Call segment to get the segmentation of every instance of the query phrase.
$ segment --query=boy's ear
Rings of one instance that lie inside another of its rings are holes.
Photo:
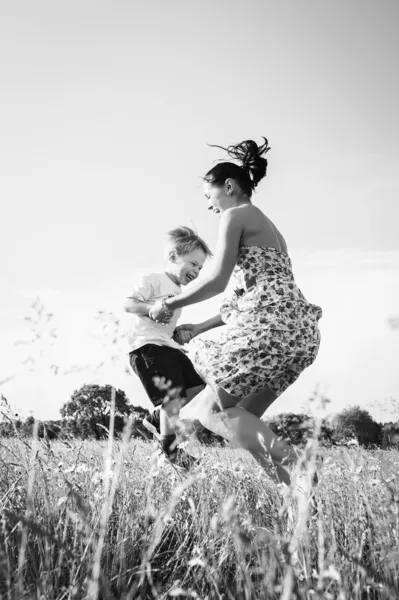
[[[175,262],[176,258],[176,252],[173,250],[169,252],[169,259],[171,262]]]

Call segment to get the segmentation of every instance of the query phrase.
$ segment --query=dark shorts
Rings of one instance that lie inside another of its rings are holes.
[[[153,344],[147,344],[129,353],[130,364],[133,370],[139,377],[144,387],[149,398],[154,406],[160,406],[168,394],[168,389],[159,389],[153,378],[163,378],[166,382],[170,382],[170,389],[177,391],[181,398],[186,397],[187,390],[204,384],[203,380],[196,371],[192,363],[186,354],[172,347]]]

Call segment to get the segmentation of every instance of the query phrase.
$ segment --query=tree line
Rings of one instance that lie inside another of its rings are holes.
[[[399,422],[380,423],[374,420],[368,411],[358,406],[354,406],[345,409],[332,417],[326,417],[319,423],[309,414],[284,413],[265,419],[274,432],[294,445],[303,446],[309,437],[317,434],[322,445],[329,446],[348,444],[358,444],[364,446],[378,446],[384,448],[399,447]],[[112,387],[108,385],[104,386],[85,384],[71,395],[70,400],[63,405],[60,411],[61,419],[57,420],[39,421],[37,425],[37,435],[51,440],[73,438],[102,440],[107,437],[109,428]],[[115,390],[115,407],[114,432],[117,437],[121,435],[128,419],[131,419],[131,435],[135,438],[147,438],[143,420],[150,412],[145,408],[132,405],[123,390]],[[11,415],[7,401],[2,395],[2,408],[0,416],[0,437],[32,436],[35,422],[34,418],[21,419],[16,415]],[[208,431],[197,421],[186,425],[194,432],[201,443],[208,445],[224,443],[223,439]]]

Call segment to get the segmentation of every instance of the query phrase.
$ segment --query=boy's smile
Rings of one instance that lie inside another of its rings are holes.
[[[205,252],[200,249],[196,249],[184,255],[176,256],[174,260],[169,262],[167,270],[167,273],[176,284],[185,286],[197,278],[201,270],[206,259]]]

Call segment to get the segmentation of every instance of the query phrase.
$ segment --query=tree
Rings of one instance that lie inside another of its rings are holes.
[[[330,446],[335,444],[334,433],[335,435],[335,429],[332,421],[330,417],[324,417],[321,422],[320,432],[319,434],[319,438],[321,445],[326,446]]]
[[[338,442],[345,441],[351,438],[355,438],[360,444],[365,446],[379,443],[381,431],[381,425],[372,418],[368,411],[363,409],[358,406],[354,406],[346,409],[336,415],[333,421],[335,428],[334,439]]]
[[[314,429],[314,423],[312,418],[306,414],[282,413],[266,420],[266,423],[275,434],[295,445],[303,445],[312,434]]]
[[[49,420],[44,422],[44,428],[43,434],[50,440],[54,440],[62,436],[62,422],[60,421]]]
[[[74,391],[69,401],[64,404],[60,410],[61,415],[67,422],[71,422],[68,427],[71,433],[82,435],[93,435],[98,439],[106,437],[109,426],[112,388],[110,385],[102,386],[94,384],[85,384],[78,390]],[[116,390],[115,399],[115,424],[114,429],[115,433],[121,433],[124,427],[125,419],[132,414],[133,408],[129,403],[125,393],[121,390]]]
[[[21,432],[23,436],[27,437],[31,437],[33,434],[35,419],[33,416],[28,416],[23,422],[21,428]],[[39,425],[38,427],[38,434],[39,432]]]

